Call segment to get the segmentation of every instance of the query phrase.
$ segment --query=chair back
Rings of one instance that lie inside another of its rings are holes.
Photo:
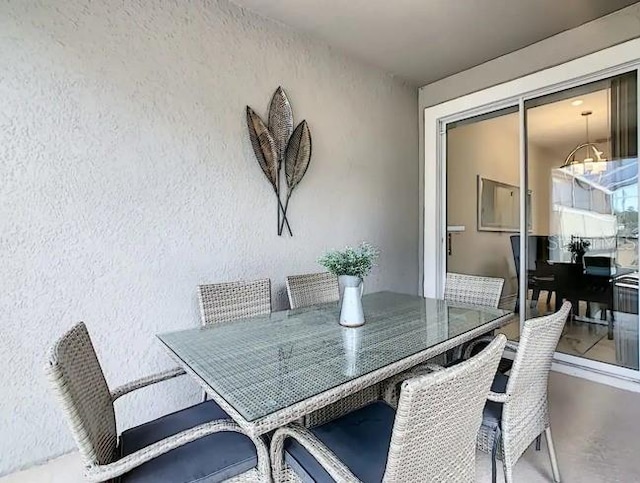
[[[520,428],[523,423],[526,427],[526,417],[533,417],[540,409],[547,407],[547,395],[548,377],[554,354],[566,320],[571,310],[571,302],[564,302],[560,310],[553,314],[541,317],[525,320],[520,336],[517,353],[510,374],[506,389],[509,399],[504,405],[502,420],[503,432],[520,433],[525,434],[519,429],[514,432],[514,427]],[[523,442],[525,449],[531,441]],[[541,414],[540,418],[547,418],[548,414]]]
[[[339,300],[339,292],[338,277],[328,272],[318,273],[288,276],[286,282],[288,295],[290,306],[293,309],[325,303],[336,302]]]
[[[519,280],[520,274],[520,235],[511,235],[510,239],[515,269],[518,281]]]
[[[544,265],[548,265],[548,261],[551,257],[551,246],[558,244],[552,241],[556,238],[545,235],[529,235],[527,238],[527,270],[531,272],[536,272],[540,270],[544,270]],[[517,276],[520,277],[520,235],[511,235],[510,239],[515,268]]]
[[[614,264],[612,258],[607,256],[584,256],[583,260],[585,268],[585,273],[589,275],[604,276],[608,277],[612,275]]]
[[[450,368],[403,381],[394,424],[384,478],[384,482],[439,481],[474,482],[475,478],[476,439],[481,424],[484,405],[506,342],[506,337],[500,334],[479,354]]]
[[[484,306],[497,308],[499,304],[504,283],[504,279],[498,278],[484,277],[451,273],[447,273],[446,278],[444,299],[450,302]]]
[[[269,278],[253,281],[244,281],[202,285],[198,286],[198,295],[202,326],[206,325],[271,313],[271,291]]]
[[[116,460],[117,433],[114,408],[110,392],[87,330],[85,324],[81,322],[76,325],[59,339],[49,351],[46,372],[60,403],[84,462],[87,466],[108,464]]]

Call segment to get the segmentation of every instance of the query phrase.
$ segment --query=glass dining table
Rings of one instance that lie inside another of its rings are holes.
[[[209,396],[214,400],[251,436],[259,436],[417,365],[507,323],[513,314],[508,311],[485,307],[456,305],[445,301],[389,292],[380,292],[363,296],[366,324],[357,328],[346,328],[339,325],[339,306],[335,303],[284,311],[197,328],[161,334],[157,336],[178,364],[200,384]]]

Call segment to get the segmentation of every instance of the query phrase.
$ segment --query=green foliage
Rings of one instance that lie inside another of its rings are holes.
[[[589,248],[591,243],[589,241],[577,236],[571,235],[571,241],[565,247],[575,256],[582,257],[586,252]]]
[[[335,250],[326,253],[318,259],[318,263],[323,266],[330,272],[338,276],[343,275],[349,275],[363,278],[368,275],[379,255],[379,250],[367,242],[363,242],[357,247],[346,247],[343,251]]]

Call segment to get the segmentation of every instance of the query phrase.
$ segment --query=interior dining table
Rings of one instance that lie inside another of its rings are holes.
[[[512,312],[495,308],[454,304],[441,300],[390,292],[377,292],[362,297],[366,323],[356,329],[339,326],[340,306],[336,303],[325,304],[183,330],[158,335],[159,339],[179,365],[200,384],[207,394],[227,412],[249,436],[256,437],[304,417],[312,412],[380,382],[506,324],[513,316]]]

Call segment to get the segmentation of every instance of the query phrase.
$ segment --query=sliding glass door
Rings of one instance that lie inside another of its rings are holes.
[[[565,299],[573,304],[573,313],[566,325],[557,348],[556,359],[638,379],[640,364],[639,274],[638,91],[637,72],[633,71],[541,95],[514,99],[510,106],[452,119],[442,123],[441,137],[443,172],[443,271],[503,278],[505,282],[500,305],[515,312],[514,320],[503,329],[510,339],[518,340],[523,320],[557,311]]]
[[[524,102],[526,155],[525,162],[527,195],[525,199],[527,224],[525,269],[526,293],[524,318],[534,317],[557,310],[564,299],[573,303],[573,313],[565,327],[557,351],[568,360],[577,358],[634,370],[639,370],[638,223],[638,146],[637,75],[634,71],[546,95],[528,99]]]
[[[519,237],[520,227],[519,193],[520,177],[520,119],[518,105],[449,123],[446,127],[446,210],[447,242],[446,272],[501,278],[505,281],[500,306],[512,310],[517,304],[518,282],[518,245],[514,246],[513,241]],[[519,333],[519,320],[516,316],[504,330],[512,340],[517,340]]]
[[[640,39],[635,39],[598,52],[424,109],[424,265],[424,294],[430,297],[443,297],[446,271],[500,277],[505,280],[501,304],[514,310],[514,321],[506,328],[510,338],[517,339],[525,320],[552,312],[568,299],[574,311],[564,330],[554,358],[560,370],[625,386],[629,380],[640,382],[639,257],[638,104],[640,57]]]

